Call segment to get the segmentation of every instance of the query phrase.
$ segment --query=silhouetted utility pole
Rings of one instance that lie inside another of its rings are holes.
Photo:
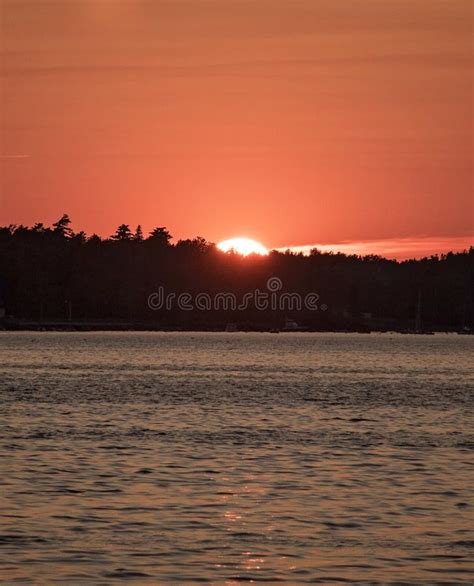
[[[66,303],[67,307],[67,311],[68,321],[71,322],[72,320],[72,305],[71,301],[67,300]]]
[[[422,303],[422,299],[421,288],[418,288],[417,309],[416,314],[415,327],[415,331],[417,332],[421,331],[421,319]]]

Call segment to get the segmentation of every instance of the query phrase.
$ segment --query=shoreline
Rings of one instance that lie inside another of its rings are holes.
[[[301,327],[290,329],[277,329],[268,327],[238,328],[229,330],[225,328],[183,327],[143,324],[131,322],[76,322],[72,323],[55,321],[41,322],[25,320],[12,322],[5,321],[0,324],[0,332],[52,332],[59,333],[76,332],[80,333],[95,332],[130,332],[189,333],[193,332],[202,333],[271,333],[275,334],[314,333],[340,333],[355,334],[388,333],[392,334],[413,335],[453,334],[462,335],[474,335],[474,331],[470,330],[441,328],[425,329],[417,331],[411,328],[378,328],[374,327],[368,328],[317,328]]]

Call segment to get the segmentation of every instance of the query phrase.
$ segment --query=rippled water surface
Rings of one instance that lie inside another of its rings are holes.
[[[60,333],[5,333],[0,333],[1,484],[0,571],[1,584],[112,584],[124,582],[142,584],[236,584],[246,581],[294,584],[314,583],[399,584],[470,584],[474,582],[473,479],[473,337],[450,335],[425,336],[324,334]]]

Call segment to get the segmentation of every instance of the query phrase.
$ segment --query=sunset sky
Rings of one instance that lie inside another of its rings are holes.
[[[240,235],[255,238],[270,248],[320,244],[367,247],[383,253],[389,248],[440,252],[473,244],[472,3],[468,0],[2,0],[2,71],[0,224],[51,222],[67,211],[75,228],[108,236],[123,222],[146,229],[165,225],[177,239],[202,235],[213,242]]]

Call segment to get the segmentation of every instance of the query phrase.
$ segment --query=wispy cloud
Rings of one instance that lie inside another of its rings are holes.
[[[420,258],[432,255],[465,250],[474,245],[474,235],[446,237],[429,237],[431,236],[395,238],[365,241],[342,241],[338,243],[313,244],[278,248],[279,251],[291,250],[293,252],[300,252],[308,255],[312,249],[316,248],[322,252],[328,252],[363,255],[379,255],[391,259],[402,260],[412,258]]]

